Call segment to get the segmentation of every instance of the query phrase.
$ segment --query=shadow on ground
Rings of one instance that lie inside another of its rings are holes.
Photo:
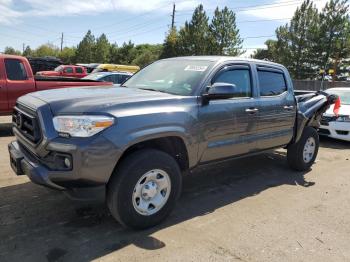
[[[222,164],[200,169],[184,178],[184,188],[182,196],[174,211],[164,223],[149,230],[137,231],[122,228],[109,214],[104,205],[86,205],[77,204],[68,199],[61,193],[49,190],[31,183],[26,183],[8,187],[0,188],[0,261],[90,261],[118,250],[128,245],[134,245],[140,248],[148,250],[161,249],[168,244],[151,236],[152,234],[160,230],[183,222],[196,217],[203,216],[213,212],[217,209],[255,195],[269,188],[282,185],[300,185],[306,187],[314,185],[314,183],[306,181],[303,173],[290,171],[286,163],[284,151],[227,162]]]
[[[339,140],[331,138],[324,136],[320,136],[320,147],[335,149],[349,149],[350,147],[350,142],[346,141]]]

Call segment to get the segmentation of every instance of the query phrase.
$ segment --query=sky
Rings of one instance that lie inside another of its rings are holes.
[[[243,47],[247,52],[242,56],[249,56],[255,49],[264,47],[264,42],[270,38],[274,39],[275,29],[279,26],[289,22],[296,8],[301,5],[302,0],[219,0],[215,1],[201,0],[98,0],[0,0],[0,53],[7,45],[22,51],[23,44],[35,48],[44,43],[50,43],[59,46],[63,32],[63,46],[76,46],[90,28],[95,37],[105,32],[110,42],[120,45],[124,42],[130,40],[136,44],[147,43],[155,44],[162,43],[171,23],[171,15],[174,2],[176,7],[175,18],[175,24],[178,28],[191,19],[193,11],[198,4],[203,4],[204,8],[211,19],[215,7],[223,8],[225,5],[235,12],[237,24],[240,31],[240,36],[244,39]],[[320,10],[328,0],[313,0]]]

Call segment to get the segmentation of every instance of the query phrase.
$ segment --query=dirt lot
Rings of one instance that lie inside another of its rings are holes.
[[[0,131],[0,261],[89,261],[93,260],[110,261],[280,261],[350,261],[350,144],[327,139],[322,139],[318,160],[311,171],[304,173],[292,172],[287,167],[284,151],[275,152],[247,159],[234,161],[200,170],[184,179],[184,192],[175,210],[166,222],[155,228],[144,231],[134,231],[124,229],[114,221],[103,205],[74,203],[64,195],[30,183],[26,177],[16,177],[10,169],[8,162],[7,145],[13,138],[10,131],[10,125],[1,123]],[[0,118],[0,122],[7,122],[9,118]]]

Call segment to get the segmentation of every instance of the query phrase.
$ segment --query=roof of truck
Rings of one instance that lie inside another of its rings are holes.
[[[265,60],[261,60],[249,58],[236,57],[232,56],[182,56],[184,57],[179,57],[169,58],[167,59],[174,60],[182,59],[199,60],[207,60],[215,62],[235,61],[241,61],[249,63],[257,63],[269,65],[280,66],[284,67],[283,65],[269,61]]]

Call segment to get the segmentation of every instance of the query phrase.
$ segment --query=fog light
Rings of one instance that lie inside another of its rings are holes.
[[[66,157],[64,160],[64,163],[67,168],[71,168],[71,160],[70,159]]]

